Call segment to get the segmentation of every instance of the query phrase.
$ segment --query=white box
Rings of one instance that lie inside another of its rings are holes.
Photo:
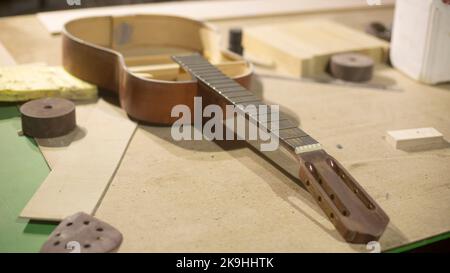
[[[410,77],[424,83],[433,84],[450,81],[450,1],[446,0],[397,0],[396,4],[391,45],[391,51],[390,55],[393,66]]]

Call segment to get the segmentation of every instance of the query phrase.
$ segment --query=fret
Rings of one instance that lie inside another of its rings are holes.
[[[276,133],[280,138],[285,140],[298,138],[306,136],[308,136],[308,134],[307,134],[298,128],[291,128],[287,129],[284,129],[280,130]]]
[[[290,149],[295,151],[296,148],[301,145],[301,142],[297,142],[296,139],[291,139],[287,140],[281,140],[287,145]]]
[[[202,72],[196,71],[197,74],[203,76],[208,77],[215,76],[219,76],[226,77],[222,72],[218,71],[212,71],[214,72],[208,71]]]
[[[272,114],[270,113],[265,113],[259,114],[259,110],[257,114],[256,112],[256,115],[252,115],[254,114],[250,112],[249,117],[257,121],[264,126],[269,126],[270,123],[275,122],[289,121],[289,118],[282,113],[278,113],[278,119],[274,120],[272,120]]]
[[[256,114],[252,114],[252,115],[256,115],[261,121],[266,121],[271,120],[272,116],[271,114],[274,113],[278,113],[278,118],[281,119],[288,119],[286,115],[278,110],[275,110],[271,108],[271,107],[264,104],[261,104],[267,106],[265,109],[263,108],[258,109],[258,111]]]
[[[195,73],[200,74],[198,75],[211,76],[220,76],[227,77],[219,70],[211,71],[210,69],[200,70],[200,71],[195,69]]]
[[[259,120],[257,121],[264,122],[271,122],[272,118],[272,113],[278,113],[278,120],[288,120],[289,118],[284,113],[279,111],[280,110],[274,110],[272,109],[268,106],[264,104],[259,104],[267,106],[266,109],[262,108],[263,107],[258,108],[256,113],[248,113],[249,115],[250,116],[255,118]]]
[[[197,66],[188,66],[192,69],[190,70],[194,70],[195,72],[200,74],[203,73],[211,72],[211,69],[215,67],[210,65],[204,66],[202,66],[198,65],[200,66],[195,67]],[[214,71],[215,73],[218,71]]]
[[[214,67],[213,65],[208,62],[200,61],[184,61],[183,64],[189,66],[190,68],[201,69],[199,68],[210,67]]]
[[[262,105],[266,105],[264,104],[263,103],[259,101],[254,101],[256,102],[243,102],[235,104],[235,106],[236,106],[242,109],[246,109],[247,107],[252,106],[256,107],[256,111],[258,111],[258,107]]]
[[[315,139],[308,135],[307,135],[303,137],[302,136],[302,140],[304,144],[305,145],[310,145],[319,143],[315,140]]]
[[[297,128],[298,126],[294,124],[294,123],[287,119],[283,120],[274,120],[276,121],[269,120],[268,122],[264,122],[260,121],[260,124],[264,126],[269,129],[271,129],[275,126],[277,126],[279,130],[294,128]]]
[[[214,85],[217,84],[226,83],[230,83],[232,81],[234,81],[227,78],[221,78],[223,79],[218,78],[214,79],[215,78],[208,78],[208,81]],[[199,77],[201,77],[200,75]]]
[[[227,80],[234,81],[228,77],[220,71],[219,70],[212,72],[209,70],[202,70],[200,71],[196,70],[192,72],[194,73],[198,76],[205,77],[203,78],[213,79],[215,78],[225,80]]]
[[[290,131],[299,128],[294,124],[288,120],[283,120],[281,121],[276,121],[268,123],[262,122],[258,122],[259,127],[266,130],[267,132],[271,132],[278,136],[279,137],[285,140],[305,136],[306,133],[303,132],[301,133],[297,131]],[[286,133],[281,133],[285,135],[280,136],[280,132],[288,132]],[[277,129],[278,133],[275,132],[275,128]],[[287,133],[289,136],[284,137]]]
[[[213,86],[217,88],[235,87],[237,87],[241,86],[237,83],[233,81],[228,81],[230,82],[216,84],[206,83],[210,86]]]
[[[256,97],[252,95],[248,96],[242,97],[240,97],[229,98],[229,99],[233,104],[248,103],[256,102],[260,102],[260,100]]]
[[[217,91],[224,94],[237,92],[246,91],[247,91],[246,89],[241,86],[237,87],[228,87],[215,90]]]
[[[214,68],[213,66],[209,65],[189,65],[190,71],[196,71],[196,73],[205,73],[210,72],[212,68]]]
[[[284,140],[282,140],[295,150],[296,149],[299,147],[306,145],[302,140],[301,136],[300,138],[297,138]]]
[[[202,78],[201,76],[198,76],[198,80],[199,79],[204,82],[207,82],[209,86],[217,86],[218,88],[220,85],[222,89],[224,85],[229,86],[235,87],[240,86],[239,84],[233,81],[232,81],[214,80],[206,78]]]
[[[200,74],[198,75],[211,76],[220,76],[218,75],[225,77],[227,77],[219,70],[212,71],[209,69],[199,70],[195,69],[195,73]]]
[[[227,94],[223,94],[228,98],[233,98],[240,97],[253,96],[253,93],[249,91],[238,91],[234,92],[231,92]]]
[[[209,82],[215,81],[213,82],[220,81],[225,81],[225,80],[229,81],[229,79],[222,75],[206,76],[202,74],[199,74],[198,77],[203,79]]]

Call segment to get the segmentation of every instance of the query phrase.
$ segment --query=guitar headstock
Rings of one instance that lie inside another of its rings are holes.
[[[346,241],[352,243],[365,243],[376,240],[382,235],[389,221],[389,217],[344,168],[338,161],[322,150],[300,154],[300,179],[333,224]]]

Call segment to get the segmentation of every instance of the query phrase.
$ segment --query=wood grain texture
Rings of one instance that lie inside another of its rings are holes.
[[[369,56],[377,63],[382,63],[386,61],[388,53],[389,44],[381,40],[333,21],[323,20],[312,20],[308,21],[298,21],[250,27],[244,28],[243,44],[247,55],[258,59],[259,58],[269,60],[273,63],[277,71],[285,72],[292,76],[301,77],[315,76],[325,72],[329,63],[331,56],[338,53],[351,52],[361,53]]]

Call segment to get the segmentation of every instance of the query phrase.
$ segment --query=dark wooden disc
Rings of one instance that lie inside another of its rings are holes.
[[[58,98],[45,98],[41,99],[30,101],[22,105],[20,108],[22,124],[22,130],[25,135],[38,138],[49,138],[62,136],[72,131],[76,126],[75,107],[74,103],[69,100]]]
[[[379,22],[373,22],[366,26],[366,32],[371,35],[389,42],[391,39],[391,29],[387,27],[383,24]]]
[[[332,56],[330,62],[330,72],[333,77],[347,81],[356,82],[363,82],[368,81],[372,78],[373,74],[374,61],[369,57],[365,55],[361,54],[353,53],[344,53],[342,54],[337,54]]]

